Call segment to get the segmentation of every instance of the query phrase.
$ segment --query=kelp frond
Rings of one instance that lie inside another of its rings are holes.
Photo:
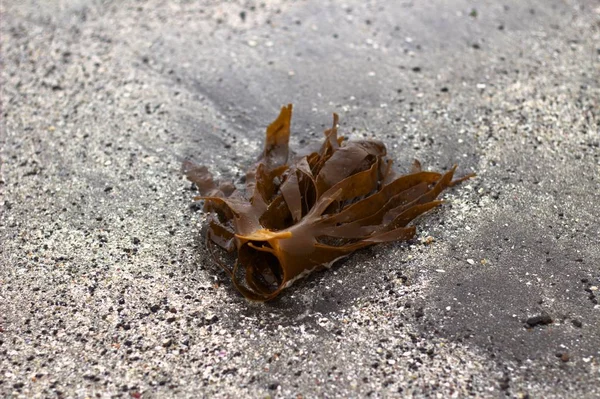
[[[277,119],[267,128],[265,147],[260,159],[246,174],[245,191],[237,190],[231,182],[217,183],[206,167],[186,161],[183,166],[187,178],[197,185],[200,195],[196,199],[205,201],[204,210],[210,213],[207,242],[218,246],[229,252],[237,251],[237,259],[234,265],[228,266],[219,262],[231,278],[236,288],[248,299],[262,301],[273,299],[296,280],[315,270],[325,267],[361,248],[380,243],[409,240],[415,236],[416,228],[408,225],[415,218],[443,203],[436,199],[443,190],[475,175],[474,173],[453,181],[456,166],[445,173],[423,171],[419,162],[415,160],[410,174],[398,176],[391,170],[392,161],[386,158],[386,149],[383,143],[371,140],[345,141],[337,132],[338,117],[335,113],[332,128],[325,131],[325,139],[319,151],[296,159],[289,159],[289,144],[292,104],[282,108]]]

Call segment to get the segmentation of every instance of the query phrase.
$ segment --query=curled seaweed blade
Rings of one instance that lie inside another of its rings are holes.
[[[382,143],[370,142],[351,142],[346,146],[342,147],[333,153],[331,157],[326,161],[318,174],[316,179],[317,193],[320,195],[336,183],[363,169],[364,166],[369,167],[373,160],[385,154],[385,148]]]
[[[249,300],[267,301],[276,297],[296,280],[316,270],[329,267],[332,263],[362,248],[381,243],[410,240],[416,234],[416,227],[409,224],[422,214],[442,204],[437,198],[444,190],[474,176],[472,174],[453,180],[455,167],[443,174],[424,170],[416,159],[408,175],[398,175],[392,168],[392,161],[386,157],[386,149],[382,142],[368,140],[344,142],[338,134],[338,115],[334,114],[332,127],[324,132],[325,139],[319,151],[290,160],[289,145],[292,105],[282,107],[279,117],[267,128],[264,151],[256,164],[247,172],[245,190],[238,191],[232,183],[216,181],[206,167],[186,161],[183,166],[184,173],[198,188],[200,194],[197,198],[205,201],[204,210],[210,213],[207,240],[207,244],[212,255],[213,244],[229,252],[237,251],[237,259],[233,265],[225,265],[215,258],[231,278],[236,289]]]
[[[397,195],[424,182],[428,184],[434,183],[442,176],[438,173],[430,172],[420,172],[415,174],[401,176],[394,181],[385,186],[375,194],[348,206],[326,221],[330,223],[345,223],[363,218],[376,212],[383,207],[388,207],[390,202],[395,200],[402,199]]]
[[[189,180],[195,184],[201,194],[202,195],[215,196],[219,196],[218,187],[207,167],[202,165],[197,165],[189,161],[185,161],[182,166],[182,170]]]
[[[289,150],[289,146],[290,128],[292,112],[292,104],[288,104],[288,107],[282,107],[281,111],[277,119],[267,128],[265,146],[263,158],[267,166],[271,168],[283,165],[287,163]]]
[[[302,194],[300,188],[299,180],[297,174],[294,170],[281,186],[280,190],[295,223],[301,219],[302,215]]]

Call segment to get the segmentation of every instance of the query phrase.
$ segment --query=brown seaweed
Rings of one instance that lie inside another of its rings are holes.
[[[297,279],[333,263],[359,249],[380,243],[409,240],[415,236],[415,226],[408,226],[412,220],[443,202],[436,199],[443,190],[473,176],[472,174],[453,181],[456,166],[444,174],[422,170],[419,162],[415,161],[410,174],[396,175],[392,169],[392,161],[386,158],[386,149],[383,143],[371,140],[345,141],[337,132],[338,116],[334,114],[332,128],[325,131],[325,139],[319,151],[294,159],[290,156],[288,147],[292,109],[292,104],[282,108],[279,117],[267,128],[265,148],[258,162],[246,173],[245,190],[238,190],[231,181],[218,184],[205,166],[200,166],[187,161],[183,165],[184,173],[197,187],[200,193],[196,200],[204,200],[204,211],[209,213],[207,245],[214,257],[213,243],[229,252],[237,252],[237,259],[231,267],[215,258],[231,278],[236,288],[248,299],[259,301],[271,300]]]

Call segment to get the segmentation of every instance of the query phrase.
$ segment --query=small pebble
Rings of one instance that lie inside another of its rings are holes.
[[[533,327],[541,325],[547,325],[552,323],[553,319],[546,313],[542,313],[542,314],[528,318],[526,321],[526,323],[529,327]]]

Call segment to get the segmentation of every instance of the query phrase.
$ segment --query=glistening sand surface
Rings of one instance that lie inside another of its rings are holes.
[[[0,189],[0,391],[1,397],[368,397],[500,397],[591,398],[600,396],[600,244],[600,147],[600,10],[596,1],[572,0],[384,2],[253,2],[89,1],[3,1],[1,7],[2,111]],[[458,162],[460,172],[476,171],[479,177],[444,194],[448,204],[418,221],[419,237],[413,243],[382,246],[360,252],[331,269],[298,283],[273,303],[260,305],[246,303],[209,259],[200,232],[205,216],[191,204],[193,192],[178,170],[186,157],[205,164],[220,176],[238,178],[261,151],[265,128],[283,104],[294,103],[292,147],[299,148],[319,140],[334,111],[341,115],[341,133],[352,138],[370,137],[385,141],[398,168],[406,171],[415,157],[427,168],[443,170]],[[526,320],[546,312],[554,323],[527,328]],[[429,236],[436,239],[427,246],[419,239]]]

